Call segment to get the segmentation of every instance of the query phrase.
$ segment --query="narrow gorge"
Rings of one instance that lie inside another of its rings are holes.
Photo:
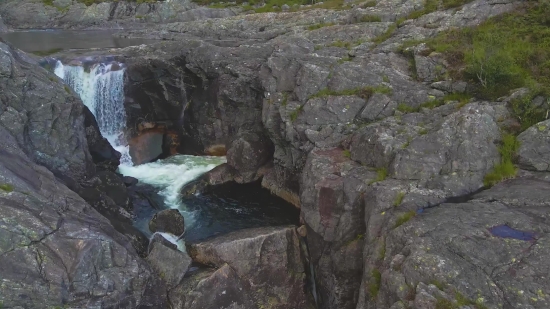
[[[550,239],[550,150],[550,78],[549,23],[550,5],[544,1],[443,0],[286,2],[144,1],[6,0],[0,3],[0,103],[0,308],[303,309],[543,309],[550,308]]]

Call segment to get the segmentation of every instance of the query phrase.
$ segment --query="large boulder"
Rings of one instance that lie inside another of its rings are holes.
[[[517,139],[520,144],[518,151],[518,160],[521,167],[525,169],[537,171],[550,171],[550,120],[546,120],[535,125],[529,128],[520,134]]]
[[[151,240],[148,250],[147,260],[151,266],[151,267],[166,284],[167,288],[171,289],[180,283],[187,271],[192,261],[190,257],[185,252],[179,251],[175,245],[171,243],[159,234],[155,234]]]
[[[175,308],[209,308],[214,306],[229,306],[234,303],[231,308],[306,308],[310,305],[305,287],[306,281],[306,272],[299,237],[294,227],[270,227],[243,230],[231,233],[202,242],[188,245],[188,251],[193,260],[202,264],[217,267],[218,270],[201,277],[185,279],[181,286],[170,292],[170,299],[178,301],[172,303]]]
[[[92,208],[78,195],[56,180],[53,174],[45,168],[32,162],[19,147],[16,140],[7,129],[0,125],[0,139],[2,146],[0,153],[0,264],[0,299],[5,307],[21,306],[30,309],[61,307],[98,308],[165,308],[165,294],[163,283],[153,274],[148,265],[139,258],[129,239],[115,230],[110,223]]]

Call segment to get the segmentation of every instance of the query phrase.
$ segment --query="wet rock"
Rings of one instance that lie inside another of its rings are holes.
[[[235,170],[237,174],[235,178],[238,182],[245,183],[257,180],[260,175],[257,174],[259,168],[270,160],[272,155],[272,141],[267,137],[254,134],[244,134],[232,142],[227,153],[227,164]]]
[[[175,209],[168,209],[159,212],[155,214],[149,223],[149,230],[154,233],[157,232],[163,232],[170,233],[176,236],[179,236],[183,234],[185,230],[184,219],[179,210]]]
[[[163,138],[164,134],[160,132],[147,132],[139,134],[137,137],[132,138],[128,143],[129,145],[129,153],[131,157],[134,164],[137,165],[145,163],[150,162],[159,157],[163,152]]]
[[[133,177],[127,176],[123,176],[122,179],[123,183],[127,186],[125,187],[130,187],[136,185],[139,181],[139,180]]]
[[[171,289],[180,283],[187,271],[192,261],[190,257],[184,252],[179,251],[174,244],[171,243],[159,234],[155,234],[151,240],[149,246],[147,260],[151,267],[166,284],[167,288]]]
[[[187,184],[182,188],[181,193],[185,196],[197,194],[204,194],[212,191],[213,187],[220,185],[233,181],[235,172],[234,169],[227,164],[221,164],[188,184]]]
[[[84,113],[84,122],[87,144],[93,161],[98,169],[114,172],[119,167],[121,154],[114,150],[107,140],[103,137],[99,131],[97,123],[93,115],[85,105],[83,109]]]
[[[193,260],[202,264],[219,267],[218,271],[204,279],[203,284],[196,285],[199,293],[191,293],[190,296],[195,295],[194,302],[207,304],[213,301],[212,295],[223,303],[232,300],[241,308],[249,308],[250,304],[260,307],[295,308],[307,308],[308,301],[305,289],[305,271],[299,244],[298,236],[294,227],[271,227],[237,231],[202,242],[188,245],[188,251]],[[212,292],[221,292],[209,294],[201,287],[208,282],[215,284]],[[229,288],[223,293],[222,287],[235,287]],[[182,287],[179,295],[187,289]]]
[[[120,176],[112,172],[106,171],[102,171],[97,173],[97,178],[101,179],[101,184],[95,187],[104,193],[113,200],[116,205],[125,209],[130,212],[132,211],[132,205],[129,198],[126,186],[122,180],[121,180]]]

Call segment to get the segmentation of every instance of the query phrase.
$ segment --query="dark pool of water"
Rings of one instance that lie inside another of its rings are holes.
[[[75,49],[108,48],[120,48],[157,42],[153,40],[139,39],[118,38],[113,36],[114,31],[110,30],[91,30],[87,31],[57,30],[32,30],[28,31],[19,31],[0,34],[1,37],[23,51],[43,56],[64,50]]]
[[[183,197],[183,203],[187,211],[193,213],[193,224],[186,224],[186,231],[183,239],[187,242],[194,242],[218,235],[242,229],[249,228],[270,226],[299,225],[299,210],[280,198],[271,194],[268,190],[261,187],[260,183],[244,184],[236,184],[232,183],[216,187],[214,192],[202,195]],[[166,208],[163,197],[155,193],[153,188],[149,187],[147,195],[156,204],[159,209],[153,209],[149,207],[135,207],[134,211],[137,217],[136,226],[150,236],[147,226],[150,219],[160,209]]]

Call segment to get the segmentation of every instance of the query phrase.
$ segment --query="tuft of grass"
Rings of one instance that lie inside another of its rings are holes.
[[[375,299],[377,296],[380,289],[381,283],[381,272],[377,269],[373,269],[371,273],[371,277],[372,277],[371,281],[368,286],[368,288],[371,299]]]
[[[289,93],[285,92],[283,94],[283,99],[281,104],[282,106],[286,106],[288,103],[288,94]]]
[[[0,184],[0,190],[2,190],[9,193],[9,192],[13,192],[14,188],[13,185],[9,184]]]
[[[359,21],[359,22],[363,23],[372,22],[380,22],[382,21],[380,16],[376,15],[363,15]]]
[[[366,100],[367,100],[375,93],[391,94],[392,89],[386,86],[382,85],[381,86],[371,87],[370,86],[348,89],[340,91],[333,91],[326,88],[322,89],[317,93],[312,95],[307,99],[319,98],[331,96],[341,96],[352,95],[357,96]]]
[[[346,150],[348,149],[344,150],[343,151],[343,156],[347,158],[351,158],[351,154],[350,150]]]
[[[333,42],[328,46],[343,48],[350,49],[352,47],[352,43],[350,42],[339,40]]]
[[[408,113],[419,112],[420,110],[420,108],[418,107],[414,107],[408,106],[408,105],[404,103],[400,103],[397,107],[396,109],[401,112],[404,113]]]
[[[443,298],[438,298],[435,307],[435,309],[458,309],[458,308],[454,303],[447,299]]]
[[[421,104],[417,107],[412,107],[402,103],[397,106],[397,110],[403,113],[411,113],[420,112],[424,108],[432,109],[441,106],[450,102],[459,101],[459,107],[461,107],[468,103],[472,96],[468,94],[456,93],[452,93],[444,96],[443,98],[439,99],[430,100],[426,102]]]
[[[383,167],[383,168],[376,169],[377,175],[376,179],[373,180],[368,183],[369,185],[371,184],[385,180],[387,177],[388,173],[387,169]]]
[[[396,30],[397,28],[397,24],[395,23],[391,25],[390,26],[386,31],[382,34],[372,39],[372,42],[376,45],[380,44],[390,38]]]
[[[290,118],[291,122],[293,122],[297,119],[299,115],[302,111],[303,109],[303,105],[300,106],[295,109],[295,110],[290,113]]]
[[[335,23],[319,23],[317,24],[311,25],[306,28],[309,30],[314,30],[319,29],[321,28],[335,25]]]
[[[419,135],[426,135],[428,132],[429,131],[425,128],[421,128],[418,132]]]
[[[490,187],[494,185],[503,180],[508,179],[515,177],[517,170],[513,162],[517,151],[520,145],[515,136],[511,134],[504,134],[501,145],[499,147],[499,152],[501,156],[501,160],[499,164],[495,165],[492,171],[485,176],[484,181],[484,186]]]
[[[403,214],[398,217],[395,223],[394,228],[396,228],[402,225],[412,219],[416,214],[416,212],[411,210],[412,211],[407,212]]]
[[[377,4],[378,3],[374,0],[372,0],[360,5],[361,8],[371,7],[375,7]]]
[[[337,63],[340,64],[344,63],[345,62],[351,61],[353,58],[349,56],[346,56],[344,57],[340,59],[339,59]]]
[[[401,205],[404,198],[406,194],[404,193],[406,192],[399,192],[396,197],[394,201],[393,206],[396,207]]]
[[[65,85],[64,86],[64,90],[65,90],[67,94],[71,94],[71,90],[69,86]]]

